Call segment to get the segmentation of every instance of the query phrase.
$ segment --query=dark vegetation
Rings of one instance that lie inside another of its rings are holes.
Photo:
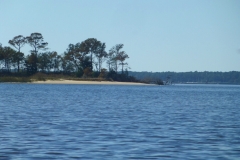
[[[113,81],[136,82],[140,82],[135,78],[128,75],[128,64],[126,61],[129,57],[123,49],[124,44],[118,44],[114,46],[107,52],[105,51],[106,47],[106,44],[94,38],[90,38],[75,44],[69,44],[65,52],[59,54],[54,51],[49,51],[47,47],[48,43],[44,41],[44,39],[41,33],[33,33],[29,36],[25,37],[21,35],[15,37],[11,40],[8,41],[11,47],[7,46],[3,47],[0,43],[0,82],[29,82],[33,80],[62,79],[87,80],[109,80]],[[25,44],[30,45],[32,49],[31,49],[29,54],[25,54],[20,51]],[[102,67],[105,61],[108,69]]]
[[[198,71],[192,72],[145,72],[133,72],[129,71],[129,75],[133,76],[142,81],[151,81],[157,79],[162,79],[164,83],[168,84],[175,83],[199,83],[206,84],[210,83],[215,84],[240,84],[240,72],[236,71],[226,72],[206,72],[208,71],[202,72],[196,72]]]

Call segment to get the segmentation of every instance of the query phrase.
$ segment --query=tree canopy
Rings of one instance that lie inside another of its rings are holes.
[[[26,39],[28,43],[33,49],[32,51],[31,49],[31,53],[34,52],[32,53],[38,54],[38,51],[41,50],[46,50],[47,48],[48,43],[46,41],[45,43],[42,35],[41,33],[34,32],[36,33],[32,33],[30,36],[26,37]]]
[[[17,69],[18,72],[21,73],[33,74],[37,72],[44,72],[46,73],[55,72],[67,74],[74,74],[78,77],[106,77],[106,75],[112,75],[113,79],[122,79],[126,78],[125,74],[124,69],[127,70],[127,65],[129,64],[124,61],[129,57],[126,52],[121,50],[123,48],[123,44],[118,44],[114,46],[107,53],[106,48],[106,43],[100,41],[95,38],[89,38],[81,42],[74,44],[70,43],[62,54],[60,54],[54,51],[49,51],[47,47],[48,43],[44,41],[43,34],[36,32],[30,34],[30,36],[25,37],[21,35],[16,36],[7,42],[14,48],[0,46],[0,72],[6,71],[11,72]],[[25,44],[27,44],[31,46],[30,54],[22,53],[21,51]],[[107,69],[103,68],[103,61],[108,65],[108,73]],[[121,77],[118,71],[118,66],[121,65]]]

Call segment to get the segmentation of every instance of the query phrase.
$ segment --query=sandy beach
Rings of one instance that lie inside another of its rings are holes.
[[[131,82],[124,82],[108,81],[83,81],[67,80],[48,80],[44,81],[34,81],[30,83],[39,84],[86,84],[90,85],[88,84],[101,85],[154,85],[152,84],[137,83]]]

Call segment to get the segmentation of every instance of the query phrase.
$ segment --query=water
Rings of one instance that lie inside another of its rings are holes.
[[[0,160],[57,159],[169,159],[240,159],[240,86],[226,85],[184,85],[162,86],[126,86],[104,85],[52,85],[30,84],[0,84]]]

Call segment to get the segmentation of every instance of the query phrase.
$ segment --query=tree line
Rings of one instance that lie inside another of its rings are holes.
[[[106,77],[106,75],[110,76],[116,80],[122,77],[128,77],[128,64],[126,61],[129,57],[127,53],[122,50],[124,45],[122,44],[117,44],[111,48],[107,53],[106,48],[106,44],[100,41],[95,38],[89,38],[81,42],[74,44],[69,44],[66,50],[63,54],[60,54],[55,51],[51,51],[47,48],[48,44],[44,39],[41,33],[33,33],[29,36],[25,37],[21,35],[16,36],[12,39],[8,41],[11,47],[7,46],[2,46],[0,43],[0,71],[6,73],[13,72],[11,71],[15,70],[15,72],[24,74],[31,75],[38,72],[50,73],[48,72],[56,73],[73,74],[78,77],[100,77],[98,76]],[[26,55],[21,51],[25,44],[31,46],[30,54]],[[106,62],[107,68],[103,68],[103,63]]]
[[[209,71],[201,72],[196,72],[198,71],[192,72],[135,72],[129,71],[129,75],[132,76],[133,76],[142,81],[151,81],[157,79],[161,79],[165,82],[178,83],[201,83],[205,84],[209,83],[230,84],[240,84],[240,72],[236,71],[226,72],[207,72]]]

